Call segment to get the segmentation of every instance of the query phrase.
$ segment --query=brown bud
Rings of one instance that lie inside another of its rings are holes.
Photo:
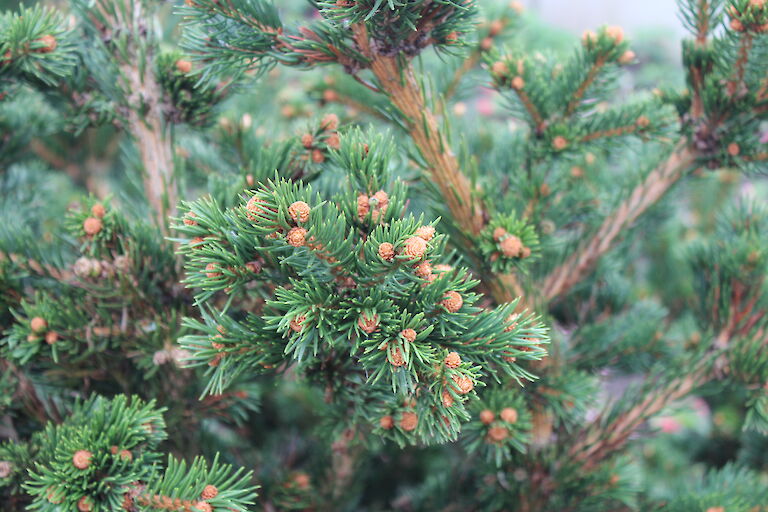
[[[48,325],[46,320],[41,317],[33,317],[30,322],[30,328],[33,332],[37,333],[41,333],[46,329]]]
[[[518,419],[518,415],[517,411],[513,408],[508,407],[501,410],[500,415],[501,419],[506,422],[511,424],[516,423]]]
[[[92,206],[91,211],[91,212],[93,216],[98,218],[102,218],[105,216],[106,212],[105,208],[101,203],[97,203]]]
[[[49,53],[54,51],[57,47],[57,41],[55,37],[51,35],[45,35],[40,38],[37,41],[41,42],[43,46],[36,51],[39,53]]]
[[[416,414],[412,412],[403,412],[400,422],[400,426],[403,430],[407,431],[411,431],[415,430],[418,424],[418,418]]]
[[[485,409],[480,412],[479,416],[480,422],[486,425],[487,425],[493,422],[495,418],[495,417],[494,413],[490,410],[489,409]]]
[[[180,59],[176,61],[175,66],[178,71],[184,74],[185,74],[190,72],[192,68],[192,63],[189,61],[184,59]]]
[[[100,232],[103,226],[101,219],[96,217],[90,217],[86,218],[83,224],[83,229],[87,236],[92,236]]]

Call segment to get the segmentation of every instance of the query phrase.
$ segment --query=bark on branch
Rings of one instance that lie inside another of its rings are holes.
[[[595,234],[546,277],[541,288],[543,298],[549,302],[563,295],[590,273],[599,259],[611,248],[626,229],[633,225],[638,218],[662,198],[673,185],[692,167],[696,160],[696,153],[685,141],[681,141],[670,156],[646,178],[614,212],[607,217]]]

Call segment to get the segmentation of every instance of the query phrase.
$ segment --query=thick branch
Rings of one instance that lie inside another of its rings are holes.
[[[128,54],[134,56],[121,62],[120,68],[128,109],[128,130],[133,137],[139,151],[144,173],[143,180],[145,192],[158,226],[167,233],[168,217],[175,214],[177,195],[173,169],[173,160],[170,133],[164,128],[162,106],[162,90],[154,75],[152,48],[151,44],[144,53],[133,47]],[[143,18],[142,3],[135,0],[125,0],[125,9],[115,9],[116,19],[106,13],[113,25],[114,30],[131,27],[136,21]],[[146,61],[142,63],[138,61],[139,55],[144,55]]]
[[[412,65],[408,62],[402,68],[397,58],[377,54],[372,51],[365,26],[361,24],[354,27],[356,41],[363,52],[371,61],[370,66],[380,85],[391,101],[401,112],[411,137],[427,163],[429,174],[441,191],[452,214],[458,225],[469,234],[476,235],[480,232],[484,224],[481,207],[478,199],[473,196],[469,179],[461,172],[456,155],[452,152],[447,139],[441,130],[434,114],[427,106],[423,92],[416,79]]]
[[[645,179],[619,207],[606,218],[594,236],[569,257],[546,278],[541,288],[543,299],[553,300],[561,296],[590,273],[599,259],[611,248],[624,231],[631,226],[647,210],[662,198],[671,187],[689,170],[696,160],[696,153],[682,140],[671,155]]]
[[[130,105],[147,105],[146,112],[142,115],[134,108],[129,111],[129,129],[139,150],[144,172],[143,180],[145,192],[150,205],[154,211],[156,221],[163,231],[167,231],[168,217],[174,215],[177,201],[176,186],[173,173],[173,160],[170,136],[163,127],[162,114],[160,106],[161,89],[148,65],[143,77],[136,65],[125,65],[123,70],[129,90],[132,94]]]

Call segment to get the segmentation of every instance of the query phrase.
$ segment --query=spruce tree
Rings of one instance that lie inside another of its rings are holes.
[[[646,510],[723,512],[768,510],[766,435],[768,431],[768,209],[764,177],[768,155],[768,3],[763,0],[679,0],[680,17],[690,33],[681,46],[683,82],[652,90],[620,87],[643,62],[619,26],[590,29],[564,51],[547,47],[520,3],[489,0],[337,0],[333,1],[191,0],[176,4],[137,0],[74,0],[68,5],[0,6],[0,386],[0,498],[4,510],[76,511],[415,510],[550,511]],[[737,412],[731,446],[717,447],[716,433],[665,446],[657,419],[683,400],[702,396]],[[674,466],[682,483],[657,481]],[[490,114],[476,98],[499,105]]]

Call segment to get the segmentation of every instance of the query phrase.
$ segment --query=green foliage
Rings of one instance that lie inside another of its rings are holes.
[[[767,502],[758,490],[764,482],[768,368],[764,184],[768,5],[752,0],[680,1],[683,22],[693,35],[681,47],[685,87],[643,92],[650,58],[613,26],[585,32],[580,43],[547,30],[515,2],[439,0],[336,1],[190,0],[174,5],[146,1],[76,0],[71,12],[25,7],[0,15],[0,436],[0,497],[10,510],[248,510],[706,510],[751,510]],[[698,398],[689,425],[669,413],[669,405],[696,393]],[[256,505],[255,480],[264,490]]]

